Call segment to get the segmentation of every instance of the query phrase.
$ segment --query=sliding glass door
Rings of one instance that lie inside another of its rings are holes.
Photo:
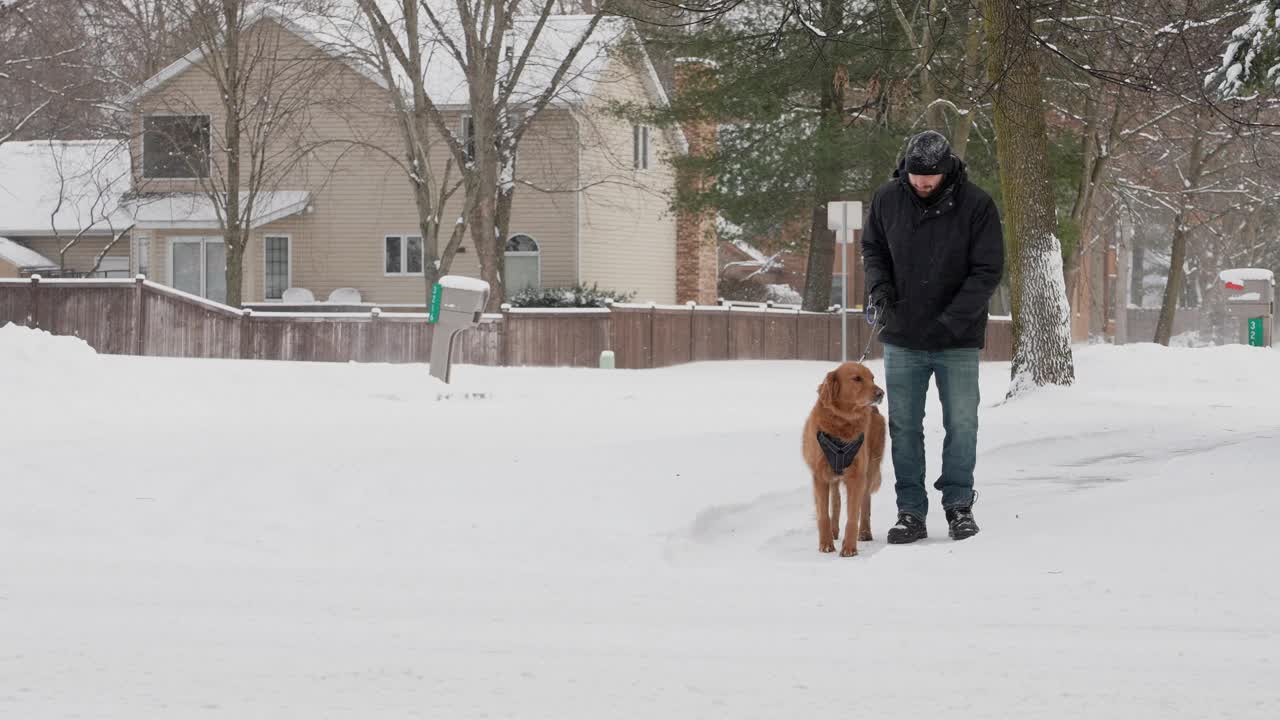
[[[224,244],[221,237],[183,237],[170,239],[170,276],[172,286],[180,290],[218,302],[226,302],[226,257]]]

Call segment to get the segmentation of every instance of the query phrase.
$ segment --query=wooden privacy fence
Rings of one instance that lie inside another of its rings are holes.
[[[144,280],[42,280],[36,276],[28,280],[0,280],[0,325],[10,322],[81,338],[102,353],[181,357],[408,363],[429,361],[432,336],[425,314],[380,312],[284,313],[239,310]],[[484,316],[478,327],[460,333],[453,352],[453,362],[485,365],[596,366],[601,351],[613,350],[619,368],[655,368],[696,361],[789,359],[839,361],[840,355],[840,315],[768,307],[616,305],[606,309],[515,309]],[[991,318],[983,360],[1010,359],[1012,343],[1008,319]],[[848,313],[849,358],[858,359],[872,332],[860,312]],[[881,343],[872,339],[870,357],[881,357]]]

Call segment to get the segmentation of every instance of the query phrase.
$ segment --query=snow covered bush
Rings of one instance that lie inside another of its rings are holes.
[[[609,302],[628,302],[636,296],[634,292],[627,293],[600,289],[596,283],[588,287],[583,282],[574,286],[565,288],[546,288],[542,289],[528,288],[517,293],[509,302],[512,307],[521,308],[578,308],[607,307]]]

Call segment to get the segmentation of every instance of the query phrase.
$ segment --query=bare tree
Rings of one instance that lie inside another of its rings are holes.
[[[430,272],[442,271],[468,229],[479,260],[482,276],[492,287],[490,310],[497,308],[504,298],[503,260],[514,192],[518,149],[530,126],[573,80],[580,56],[605,16],[607,3],[598,3],[582,25],[574,25],[574,36],[555,46],[558,54],[549,56],[544,39],[557,33],[554,17],[559,5],[558,0],[540,0],[532,6],[518,0],[458,0],[453,4],[408,0],[392,3],[358,0],[371,34],[377,39],[374,61],[392,89],[404,146],[424,238],[435,237],[440,207],[432,201],[440,192],[430,175],[426,155],[432,141],[445,143],[459,172],[465,195],[464,223],[456,223],[446,248],[428,248]],[[450,66],[465,79],[470,135],[463,138],[450,124],[426,82],[431,64]]]
[[[101,97],[88,60],[90,43],[74,3],[67,0],[0,0],[0,143],[15,139],[46,137],[57,135],[81,135],[89,117],[97,113],[95,99]]]
[[[1069,327],[1069,311],[1062,268],[1061,246],[1056,233],[1055,199],[1049,188],[1047,140],[1039,58],[1029,30],[1035,19],[1032,9],[1013,0],[982,0],[990,51],[987,70],[995,83],[993,98],[1001,179],[1005,205],[1006,241],[1009,247],[1014,339],[1011,395],[1031,385],[1070,385],[1075,379]]]
[[[99,237],[105,229],[107,236],[92,265],[84,271],[87,276],[98,272],[104,259],[133,229],[132,213],[121,204],[130,183],[127,142],[123,141],[98,143],[86,148],[82,152],[64,142],[49,140],[47,146],[57,183],[56,200],[49,213],[49,226],[54,237],[66,241],[60,244],[58,262],[60,268],[66,271],[67,253],[90,237]],[[62,235],[69,219],[76,231],[69,238]]]
[[[312,127],[312,110],[333,107],[341,93],[330,87],[334,63],[320,62],[314,53],[293,49],[294,34],[281,31],[290,22],[284,3],[266,3],[253,0],[169,0],[168,10],[188,29],[198,44],[194,68],[210,80],[216,91],[217,113],[210,115],[209,97],[192,97],[178,88],[163,88],[142,101],[176,115],[163,123],[158,119],[142,131],[154,134],[169,156],[179,158],[186,167],[176,177],[195,178],[198,189],[208,200],[222,230],[226,256],[226,303],[237,307],[242,301],[243,259],[255,220],[271,192],[318,180],[307,176],[309,163],[322,146],[340,141],[315,134]]]

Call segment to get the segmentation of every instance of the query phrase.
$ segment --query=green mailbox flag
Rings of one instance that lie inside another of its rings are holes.
[[[1248,345],[1253,346],[1260,347],[1264,346],[1264,318],[1248,318]]]
[[[431,297],[428,313],[428,323],[435,323],[439,320],[440,305],[442,294],[442,287],[438,282],[432,286]]]

